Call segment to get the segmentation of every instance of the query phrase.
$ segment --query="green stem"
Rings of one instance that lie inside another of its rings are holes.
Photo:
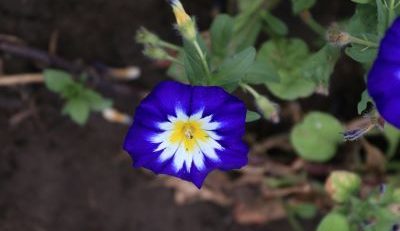
[[[314,19],[309,11],[308,10],[303,12],[302,12],[300,16],[304,23],[308,26],[316,33],[323,37],[325,37],[326,33],[326,29]]]
[[[165,41],[161,41],[160,40],[159,45],[162,47],[177,51],[180,51],[181,49],[181,47],[175,45]]]
[[[247,84],[241,83],[240,85],[243,89],[247,91],[255,98],[259,97],[260,96],[256,90]]]
[[[390,24],[387,26],[391,26],[389,25],[394,21],[395,15],[395,10],[396,6],[395,4],[395,0],[388,0],[390,1],[389,6],[388,23]]]
[[[184,66],[184,63],[177,59],[171,56],[169,56],[166,58],[169,62],[170,61],[179,65]]]
[[[369,47],[376,48],[380,46],[376,43],[369,41],[356,37],[350,35],[350,39],[351,43],[353,43],[366,46]]]
[[[211,76],[208,64],[207,63],[206,57],[205,56],[197,41],[193,41],[195,47],[198,53],[199,54],[202,61],[202,64],[203,66],[206,71],[208,81],[211,77]]]

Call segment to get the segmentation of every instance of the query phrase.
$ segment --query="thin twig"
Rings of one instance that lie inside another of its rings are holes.
[[[36,74],[28,73],[30,74],[25,74],[11,75],[3,77],[0,77],[0,87],[3,86],[7,86],[24,85],[36,83],[41,83],[45,80],[44,79],[42,74]]]

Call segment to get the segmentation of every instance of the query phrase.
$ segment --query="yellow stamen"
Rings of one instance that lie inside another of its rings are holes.
[[[173,131],[170,137],[170,142],[175,143],[181,143],[182,141],[182,144],[187,152],[190,152],[194,150],[195,146],[198,141],[204,141],[208,139],[208,135],[207,134],[201,127],[201,123],[196,121],[178,121],[174,123]]]

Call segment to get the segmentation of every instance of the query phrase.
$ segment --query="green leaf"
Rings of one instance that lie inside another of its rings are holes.
[[[264,84],[268,82],[280,83],[280,79],[279,75],[269,62],[264,63],[260,61],[255,61],[251,66],[244,79],[242,79],[243,82],[251,84]]]
[[[358,44],[352,44],[351,46],[346,48],[345,51],[346,54],[354,60],[360,63],[370,64],[374,61],[377,54],[377,48],[367,48]]]
[[[199,53],[197,48],[196,47],[193,43],[188,41],[184,41],[184,55],[183,59],[187,77],[190,83],[194,85],[203,85],[207,82],[208,74],[207,67],[203,65],[204,60],[203,59]]]
[[[248,110],[246,116],[246,121],[247,123],[256,121],[260,119],[261,117],[258,113],[251,111]]]
[[[323,218],[317,229],[317,231],[350,231],[350,226],[348,222],[346,217],[341,214],[335,212],[331,212]]]
[[[234,22],[233,18],[228,15],[224,14],[222,14],[217,17],[213,22],[210,30],[211,38],[211,46],[212,54],[217,56],[220,57],[225,57],[228,52],[229,46],[233,32],[234,26]]]
[[[90,109],[88,104],[87,101],[81,98],[78,98],[74,99],[68,100],[63,109],[63,114],[65,114],[69,115],[71,119],[75,122],[80,125],[82,125],[86,123],[89,116]]]
[[[298,14],[305,10],[307,10],[311,8],[315,5],[316,1],[317,0],[292,0],[292,9],[294,13],[294,14]]]
[[[373,34],[377,34],[378,17],[376,8],[374,5],[368,4],[358,4],[356,8],[356,11],[349,21],[349,22],[346,27],[346,31],[352,35],[352,36],[361,37],[366,33]],[[381,0],[376,0],[379,1]]]
[[[300,217],[300,218],[307,219],[311,219],[315,217],[317,213],[317,209],[315,205],[314,204],[306,203],[301,203],[303,204],[299,204],[292,208],[296,215]]]
[[[295,149],[300,156],[306,160],[318,162],[325,162],[331,159],[335,154],[337,149],[337,145],[342,142],[342,137],[341,132],[343,131],[343,127],[336,118],[328,114],[319,112],[314,112],[307,115],[303,122],[295,126],[291,133],[291,141]]]
[[[263,11],[261,15],[262,15],[262,18],[266,24],[268,29],[272,32],[277,35],[284,36],[288,34],[288,28],[286,24],[281,20],[273,15],[268,11]]]
[[[353,2],[360,4],[366,4],[371,2],[373,0],[350,0]]]
[[[387,7],[383,2],[382,0],[376,0],[377,16],[377,31],[381,38],[384,34],[386,30],[389,25],[388,18],[389,18],[388,15]]]
[[[400,131],[396,128],[388,124],[385,125],[384,133],[386,138],[388,142],[388,148],[386,152],[387,158],[390,159],[395,156],[400,140]]]
[[[183,64],[182,66],[181,62],[182,63],[184,63],[184,53],[182,52],[181,51],[177,57],[177,60],[179,60],[181,63],[180,63],[173,62],[172,64],[167,71],[167,75],[178,81],[178,82],[189,83],[187,77]]]
[[[369,102],[373,102],[372,101],[369,95],[367,90],[363,90],[365,91],[362,94],[361,99],[358,104],[357,107],[358,114],[361,115],[363,111],[365,111],[367,108]]]
[[[304,63],[309,58],[309,53],[307,45],[301,39],[279,39],[269,41],[263,44],[257,56],[257,61],[271,66],[279,76],[279,83],[270,82],[266,82],[266,85],[271,92],[276,96],[282,99],[289,100],[293,100],[302,97],[310,96],[314,92],[316,85],[314,82],[304,76],[301,69]]]
[[[112,106],[112,101],[108,99],[103,98],[100,94],[90,89],[87,89],[83,92],[82,97],[83,99],[87,101],[87,103],[92,110],[97,111],[101,111]]]
[[[47,69],[43,72],[45,84],[48,89],[54,92],[60,93],[69,85],[73,84],[74,82],[70,74],[66,72],[60,70],[52,69]]]
[[[317,84],[322,84],[326,86],[328,85],[330,77],[334,70],[337,61],[340,55],[340,49],[329,45],[327,45],[307,59],[305,63],[302,68],[302,72],[305,77],[311,79]]]
[[[225,60],[221,66],[218,69],[212,80],[212,84],[215,85],[221,86],[233,83],[237,83],[248,73],[249,69],[254,62],[256,54],[256,50],[252,47],[250,47]]]

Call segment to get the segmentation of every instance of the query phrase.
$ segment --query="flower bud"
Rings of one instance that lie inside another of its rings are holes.
[[[158,46],[161,40],[157,35],[147,30],[146,28],[142,27],[137,31],[136,36],[135,38],[137,43],[140,43],[145,45]]]
[[[348,45],[351,41],[351,36],[346,32],[341,31],[335,24],[328,29],[326,37],[327,41],[333,45],[341,47]]]
[[[143,52],[144,55],[152,59],[160,60],[164,60],[168,59],[169,56],[167,52],[163,49],[159,47],[151,46],[145,46],[145,48]]]
[[[178,30],[179,30],[184,38],[188,40],[193,41],[196,39],[197,31],[195,23],[193,19],[188,15],[183,7],[183,6],[179,0],[170,0],[169,2],[172,8],[177,22],[177,26]]]
[[[267,98],[263,96],[260,95],[255,98],[255,102],[259,111],[265,119],[270,121],[274,123],[279,123],[280,119],[279,114],[279,106],[276,104],[272,102]]]
[[[325,185],[325,189],[334,201],[339,203],[343,203],[349,200],[351,196],[355,194],[359,191],[361,184],[361,180],[359,176],[353,173],[346,171],[335,171],[330,174],[327,180]]]

